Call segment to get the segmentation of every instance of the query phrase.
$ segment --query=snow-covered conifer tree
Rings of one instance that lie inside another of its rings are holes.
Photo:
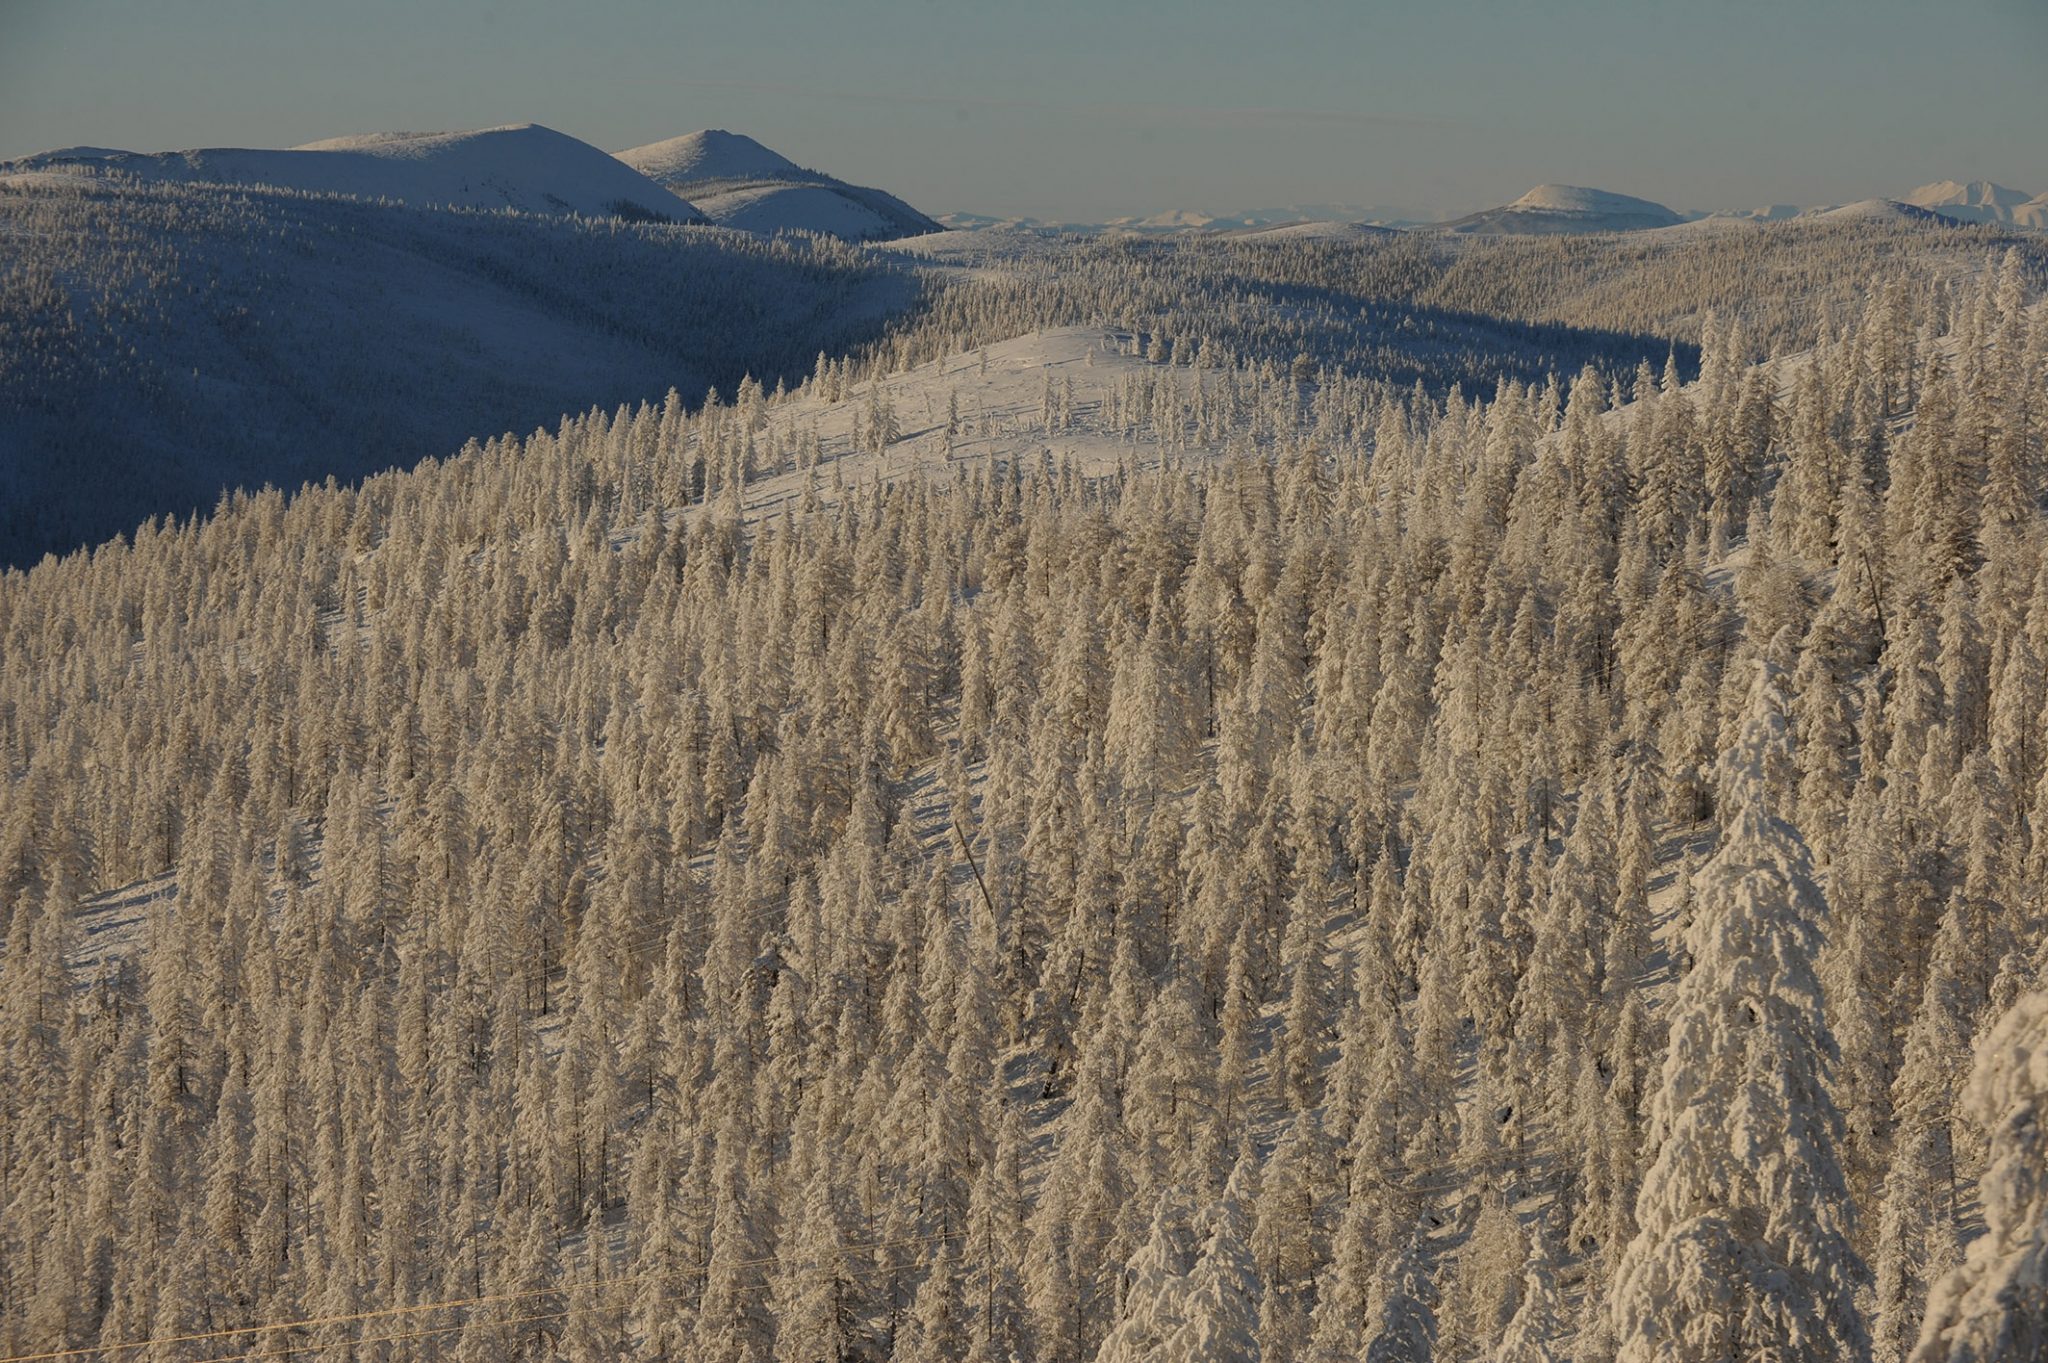
[[[1208,1232],[1186,1281],[1182,1324],[1166,1342],[1163,1358],[1215,1360],[1219,1363],[1261,1363],[1259,1322],[1264,1286],[1248,1243],[1247,1203],[1251,1198],[1252,1156],[1242,1155],[1219,1200],[1202,1214]]]
[[[1187,1210],[1177,1193],[1170,1189],[1160,1194],[1146,1239],[1122,1268],[1119,1317],[1095,1355],[1096,1363],[1164,1363],[1166,1342],[1177,1335],[1187,1320],[1188,1274],[1195,1252]]]
[[[1912,1363],[2016,1363],[2048,1356],[2048,993],[2022,995],[1981,1041],[1964,1099],[1970,1117],[1986,1129],[1991,1156],[1979,1186],[1986,1231],[1970,1245],[1965,1262],[1934,1287]]]
[[[1424,1240],[1419,1227],[1406,1247],[1382,1260],[1376,1300],[1361,1357],[1364,1363],[1432,1363],[1437,1335],[1437,1321],[1431,1302],[1433,1292],[1423,1259]]]
[[[1551,1265],[1543,1253],[1539,1238],[1533,1246],[1522,1276],[1519,1300],[1497,1346],[1491,1356],[1491,1363],[1557,1363],[1560,1308],[1559,1293]]]
[[[1832,1363],[1859,1356],[1869,1345],[1856,1296],[1868,1276],[1849,1241],[1852,1212],[1835,1154],[1840,1121],[1825,1083],[1833,1052],[1814,966],[1827,911],[1804,842],[1773,805],[1773,772],[1791,763],[1785,705],[1775,667],[1760,662],[1740,735],[1722,759],[1724,825],[1720,847],[1695,880],[1698,901],[1686,944],[1694,961],[1670,1005],[1670,1042],[1650,1111],[1650,1160],[1636,1207],[1637,1234],[1617,1264],[1607,1303],[1622,1363],[1721,1363],[1769,1347],[1785,1359]]]

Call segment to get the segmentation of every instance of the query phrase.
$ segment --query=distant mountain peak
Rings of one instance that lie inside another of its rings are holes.
[[[2012,208],[2028,202],[2030,197],[2026,192],[2012,189],[1988,180],[1965,181],[1942,180],[1918,187],[1906,195],[1902,201],[1922,208],[1967,207],[1994,208]]]
[[[674,192],[685,195],[716,224],[761,234],[800,230],[854,240],[887,240],[942,230],[940,224],[884,191],[856,186],[799,165],[749,136],[723,129],[706,129],[614,153],[617,159]]]
[[[1669,215],[1675,220],[1677,215],[1664,205],[1632,196],[1594,188],[1557,184],[1540,184],[1506,206],[1513,210],[1597,214],[1639,214],[1651,216]]]
[[[805,174],[802,167],[749,136],[722,129],[705,129],[614,153],[618,159],[658,181],[673,186],[711,181],[766,179]]]

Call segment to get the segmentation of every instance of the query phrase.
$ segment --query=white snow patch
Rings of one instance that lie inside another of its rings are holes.
[[[1128,438],[1107,421],[1107,398],[1118,385],[1142,375],[1190,394],[1197,381],[1217,382],[1215,373],[1154,363],[1129,352],[1129,335],[1087,325],[1042,331],[923,364],[878,380],[880,394],[893,408],[901,436],[878,455],[856,439],[869,408],[872,383],[857,384],[836,403],[814,393],[770,408],[763,449],[787,449],[806,431],[816,431],[823,453],[811,494],[829,504],[843,487],[918,478],[946,479],[988,461],[1072,460],[1085,476],[1105,474],[1126,466],[1157,466],[1160,446],[1150,433]],[[757,476],[745,485],[744,503],[749,519],[772,515],[803,498],[809,476],[791,469]],[[1048,433],[1042,422],[1042,400],[1048,378],[1057,388],[1072,384],[1072,423]],[[958,396],[959,423],[948,455],[945,428],[949,401]],[[1192,442],[1181,458],[1221,457],[1221,452]]]

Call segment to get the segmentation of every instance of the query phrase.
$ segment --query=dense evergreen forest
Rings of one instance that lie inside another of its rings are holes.
[[[1239,1361],[1959,1363],[2039,1357],[2048,1302],[2048,331],[2039,252],[1988,232],[1796,223],[1724,240],[1320,244],[1057,242],[925,269],[918,300],[877,339],[721,396],[612,405],[361,482],[248,493],[0,581],[0,1360],[675,1360],[716,1363]],[[880,269],[848,248],[782,242],[747,258],[831,289]],[[1083,335],[1081,357],[1014,402],[995,384],[1053,327]],[[615,253],[700,228],[617,228]]]

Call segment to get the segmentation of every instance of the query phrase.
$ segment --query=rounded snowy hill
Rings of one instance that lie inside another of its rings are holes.
[[[1613,192],[1575,186],[1546,184],[1534,187],[1507,207],[1517,210],[1593,214],[1634,214],[1646,216],[1676,215],[1669,209],[1652,201]]]
[[[1542,184],[1510,203],[1440,225],[1443,231],[1466,235],[1553,234],[1631,231],[1673,226],[1683,220],[1679,214],[1659,203],[1609,191],[1568,185]]]
[[[99,148],[72,148],[24,158],[6,168],[19,171],[72,167],[102,169],[154,181],[256,185],[394,201],[412,205],[514,210],[542,214],[694,221],[701,217],[687,200],[589,144],[538,124],[520,124],[466,132],[372,134],[324,140],[285,150],[225,148],[163,153],[138,153]]]
[[[748,136],[712,128],[615,153],[619,161],[689,199],[713,223],[763,235],[799,230],[855,241],[891,240],[943,230],[940,224],[899,199],[880,190],[854,185],[800,166]]]

